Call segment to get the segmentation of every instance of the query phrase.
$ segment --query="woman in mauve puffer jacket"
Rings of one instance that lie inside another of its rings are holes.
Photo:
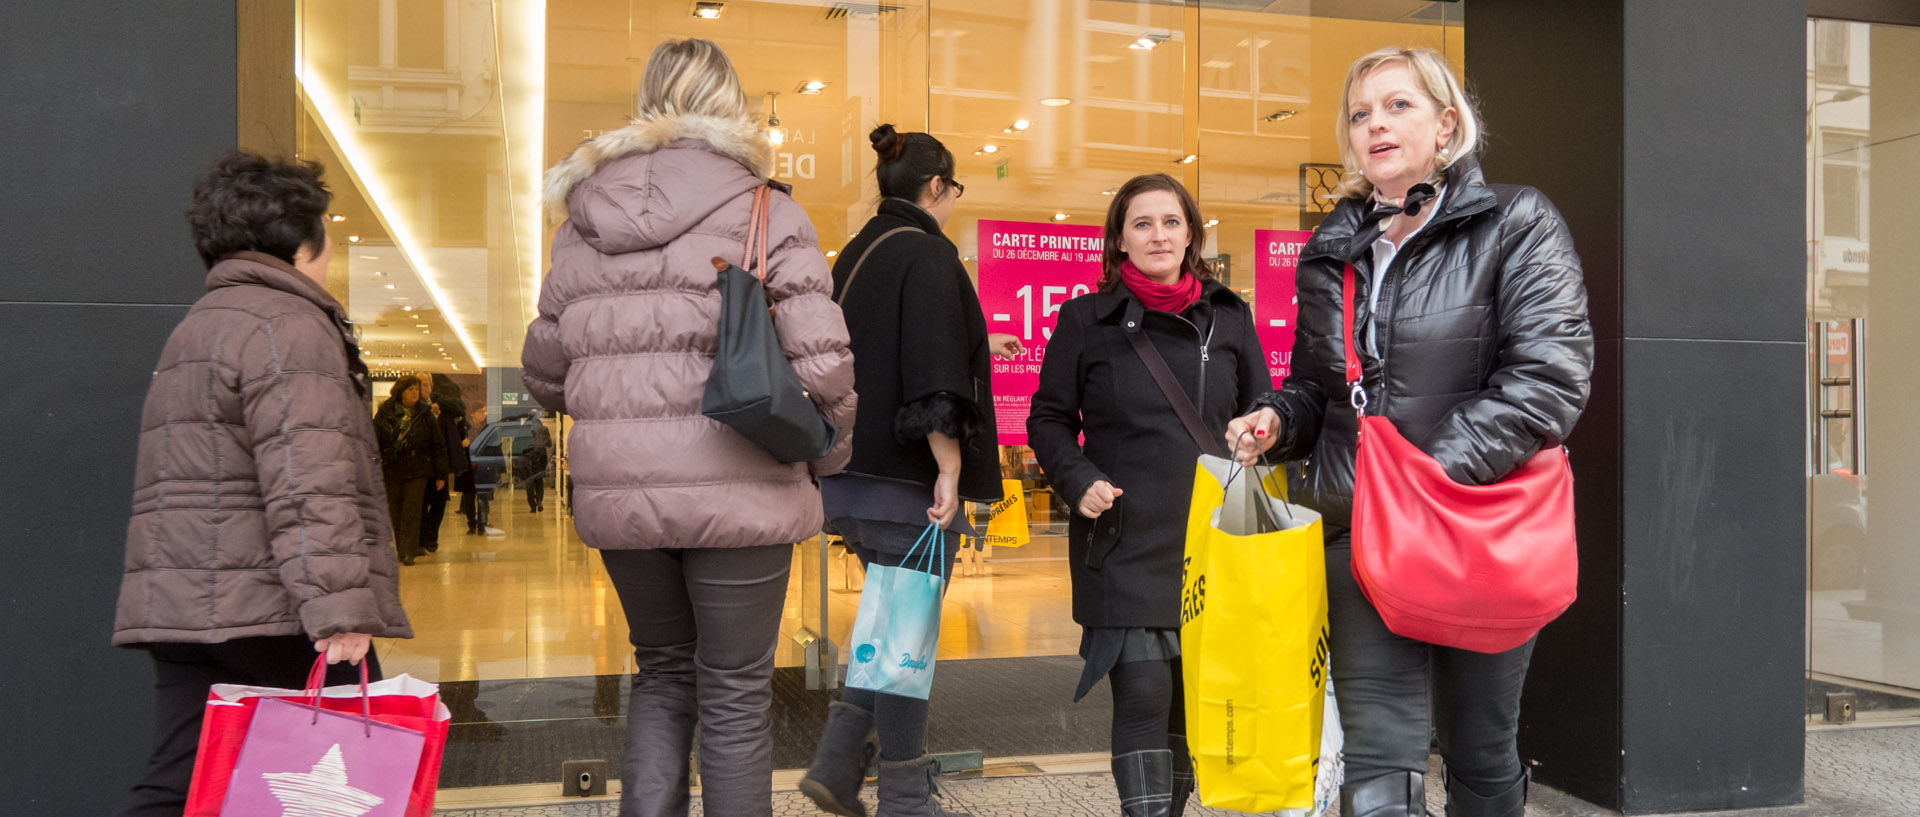
[[[628,620],[637,665],[629,704],[622,815],[688,813],[688,761],[696,718],[701,726],[701,783],[707,814],[771,815],[770,679],[794,542],[817,535],[824,521],[816,479],[846,464],[855,411],[853,363],[824,257],[804,211],[782,191],[771,196],[766,278],[781,344],[817,408],[842,432],[828,456],[811,463],[782,463],[736,431],[701,414],[702,396],[717,347],[721,303],[713,257],[741,264],[754,190],[768,181],[773,148],[748,112],[746,98],[727,56],[712,42],[694,39],[663,43],[648,58],[634,124],[585,142],[547,175],[549,210],[569,215],[553,240],[553,263],[523,349],[524,383],[542,406],[574,415],[568,451],[575,492],[575,524],[584,543],[599,550]]]

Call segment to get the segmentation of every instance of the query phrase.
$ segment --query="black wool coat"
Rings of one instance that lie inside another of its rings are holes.
[[[1129,340],[1129,332],[1144,332],[1198,409],[1210,433],[1223,444],[1227,424],[1272,388],[1250,309],[1240,297],[1218,282],[1207,282],[1200,299],[1180,315],[1148,309],[1123,286],[1073,299],[1064,305],[1048,345],[1028,423],[1029,443],[1053,488],[1073,512],[1068,526],[1074,621],[1088,627],[1177,628],[1186,530],[1199,448]],[[1076,511],[1087,488],[1104,479],[1124,492],[1113,507],[1092,521]]]
[[[835,299],[841,303],[855,368],[855,390],[860,394],[847,473],[931,486],[939,471],[926,440],[925,415],[902,415],[903,406],[926,407],[927,398],[946,394],[969,434],[961,435],[962,467],[957,492],[965,500],[990,503],[1002,499],[995,413],[990,388],[990,355],[987,328],[978,296],[953,243],[946,238],[932,216],[913,202],[891,198],[883,199],[876,214],[841,252],[832,271]],[[900,227],[912,228],[873,246],[876,239]],[[872,250],[855,277],[853,273],[870,246]]]
[[[1478,166],[1467,159],[1454,165],[1438,212],[1396,255],[1389,269],[1373,270],[1370,248],[1378,229],[1356,236],[1369,204],[1352,198],[1341,202],[1304,247],[1297,277],[1299,302],[1291,372],[1280,389],[1262,401],[1283,415],[1283,428],[1270,457],[1306,461],[1293,500],[1322,512],[1331,539],[1350,527],[1358,423],[1346,382],[1342,327],[1342,273],[1350,257],[1356,270],[1355,347],[1360,350],[1369,415],[1386,415],[1406,438],[1440,463],[1451,478],[1466,485],[1498,482],[1546,445],[1559,445],[1571,432],[1588,400],[1595,351],[1582,272],[1570,232],[1549,199],[1532,187],[1486,184]],[[1363,328],[1376,321],[1380,357],[1365,353]],[[1373,284],[1382,287],[1379,316],[1371,314],[1366,293]]]
[[[438,421],[431,413],[428,403],[424,400],[416,403],[412,409],[406,408],[398,397],[391,397],[382,404],[374,419],[375,429],[380,448],[385,477],[388,481],[443,478],[451,472],[446,443]]]

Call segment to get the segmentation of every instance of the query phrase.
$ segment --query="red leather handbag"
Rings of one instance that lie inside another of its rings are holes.
[[[1367,416],[1361,366],[1353,344],[1355,271],[1347,264],[1343,279],[1345,359],[1352,404],[1360,415],[1352,516],[1352,571],[1360,588],[1393,633],[1420,641],[1484,653],[1498,653],[1520,646],[1570,606],[1576,596],[1577,558],[1571,469],[1563,447],[1546,447],[1500,482],[1484,486],[1455,483],[1436,460],[1405,439],[1386,416]]]

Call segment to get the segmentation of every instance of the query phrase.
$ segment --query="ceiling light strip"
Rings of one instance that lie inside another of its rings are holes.
[[[376,173],[360,173],[360,167],[371,167],[367,151],[350,125],[352,115],[339,108],[343,97],[321,80],[317,73],[303,62],[296,65],[296,75],[306,107],[320,125],[319,130],[341,161],[345,170],[361,192],[374,216],[383,226],[406,262],[414,271],[438,309],[477,365],[485,363],[457,315],[448,308],[449,301],[437,284],[435,271],[422,264],[425,258],[409,224],[393,216],[385,204],[392,199],[384,183]]]
[[[493,1],[496,41],[496,63],[504,69],[496,72],[500,84],[508,198],[511,208],[515,255],[521,267],[521,321],[529,325],[537,317],[543,265],[544,212],[542,204],[546,86],[546,54],[547,20],[545,0]]]

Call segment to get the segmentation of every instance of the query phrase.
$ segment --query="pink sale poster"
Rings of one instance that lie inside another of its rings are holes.
[[[991,374],[1000,445],[1023,445],[1027,443],[1026,424],[1047,346],[1062,305],[1069,300],[1092,292],[1100,274],[1103,236],[1100,226],[982,220],[978,222],[978,287],[989,333],[1009,333],[1020,339],[1025,351],[1013,360],[993,358]]]
[[[1310,231],[1284,230],[1255,230],[1256,254],[1254,311],[1257,333],[1266,355],[1266,365],[1277,389],[1290,370],[1297,304],[1296,276],[1301,250],[1312,235]]]

